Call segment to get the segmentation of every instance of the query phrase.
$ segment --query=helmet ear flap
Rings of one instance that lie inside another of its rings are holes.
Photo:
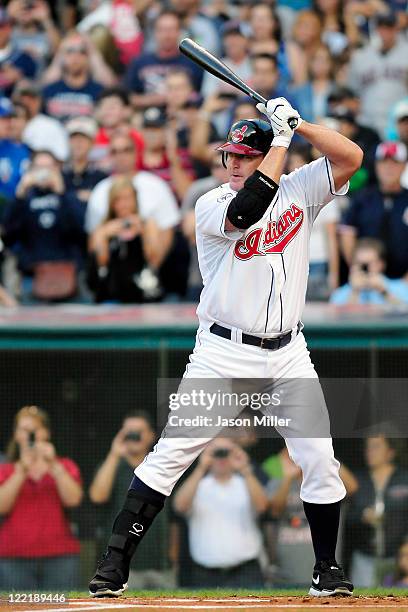
[[[222,163],[222,164],[225,169],[227,169],[227,165],[226,164],[228,153],[224,151],[222,151],[222,157],[221,155]]]

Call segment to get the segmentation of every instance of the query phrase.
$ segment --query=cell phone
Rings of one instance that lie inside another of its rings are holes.
[[[35,433],[34,431],[30,431],[28,437],[28,445],[29,447],[33,447],[35,445],[36,439]]]
[[[369,272],[369,265],[367,264],[361,264],[361,266],[360,267],[362,272],[366,274]]]
[[[141,440],[141,436],[142,437],[140,432],[135,430],[136,431],[131,431],[125,436],[124,441],[129,441],[138,442]]]
[[[213,455],[214,458],[219,458],[219,459],[228,457],[230,453],[230,449],[226,448],[219,448],[214,450]]]

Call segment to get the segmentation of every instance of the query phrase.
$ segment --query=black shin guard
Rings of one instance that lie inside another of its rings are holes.
[[[138,545],[146,533],[156,516],[162,509],[164,505],[164,501],[155,501],[147,500],[144,495],[134,490],[129,490],[123,508],[116,517],[110,539],[107,546],[118,551],[128,558],[132,557]]]

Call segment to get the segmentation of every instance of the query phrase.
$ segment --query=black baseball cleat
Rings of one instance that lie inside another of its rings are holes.
[[[130,561],[124,557],[121,553],[115,550],[108,548],[98,564],[96,573],[89,584],[89,594],[93,597],[120,597],[127,588],[127,582],[129,574],[129,565]]]
[[[342,568],[334,561],[323,561],[315,565],[311,586],[309,590],[309,595],[317,597],[332,596],[338,595],[341,596],[349,596],[353,594],[354,585],[346,579]]]

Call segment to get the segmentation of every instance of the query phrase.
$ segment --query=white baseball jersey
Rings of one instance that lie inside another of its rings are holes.
[[[277,336],[294,329],[301,317],[305,301],[309,261],[309,242],[312,225],[322,207],[332,200],[334,196],[347,194],[348,183],[335,193],[330,162],[324,157],[281,177],[279,189],[261,220],[246,230],[225,232],[225,220],[230,201],[237,193],[226,183],[199,198],[196,205],[196,235],[199,264],[204,286],[197,311],[201,327],[208,330],[213,322],[262,337]]]

